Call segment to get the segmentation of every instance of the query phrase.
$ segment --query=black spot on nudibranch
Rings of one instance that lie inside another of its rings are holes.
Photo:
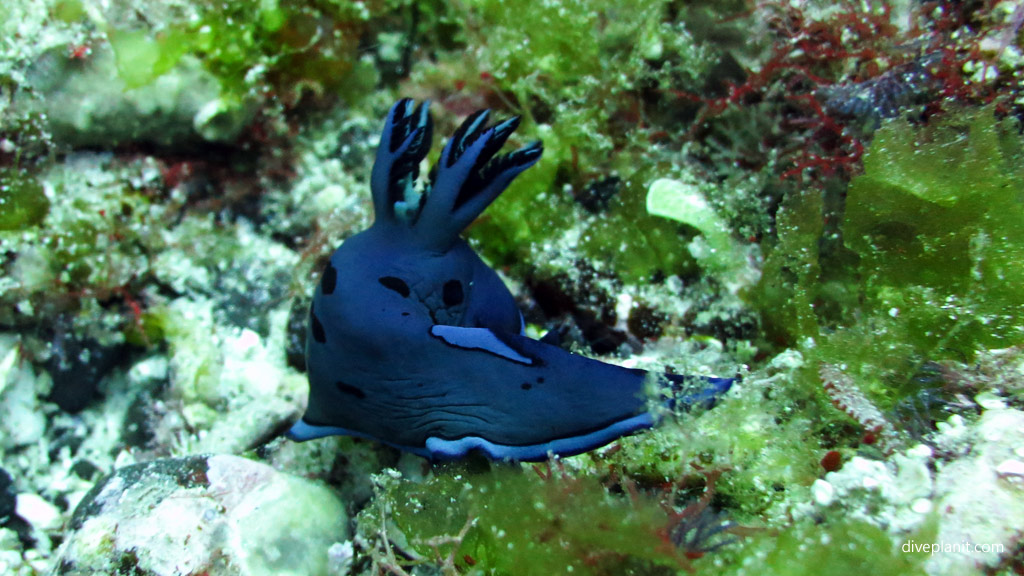
[[[329,295],[333,293],[336,287],[337,281],[337,270],[329,261],[321,277],[321,283],[322,293],[325,295]]]
[[[326,342],[326,334],[322,325],[311,306],[310,311],[310,315],[311,329],[313,337],[317,342],[322,344]]]
[[[379,278],[380,284],[398,293],[404,297],[408,297],[410,294],[410,289],[406,282],[396,277],[387,276]]]
[[[366,394],[360,389],[354,386],[345,383],[339,380],[336,384],[337,389],[341,392],[355,397],[359,399],[362,399],[366,397]]]
[[[530,390],[532,387],[533,386],[529,383],[522,383],[521,385],[521,389],[524,390]]]
[[[442,294],[443,301],[446,307],[451,307],[462,303],[464,299],[464,293],[462,284],[459,280],[453,279],[444,284]]]

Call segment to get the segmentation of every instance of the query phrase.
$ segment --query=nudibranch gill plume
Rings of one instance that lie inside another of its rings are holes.
[[[306,413],[287,433],[292,440],[303,441],[330,435],[348,435],[372,439],[436,461],[458,459],[475,450],[495,460],[538,461],[554,455],[569,456],[592,450],[627,434],[653,426],[657,418],[649,408],[659,402],[672,410],[711,402],[730,388],[733,379],[697,376],[655,375],[590,359],[524,335],[524,323],[512,294],[496,274],[459,235],[522,172],[539,160],[543,150],[540,141],[503,155],[496,155],[519,124],[517,116],[490,126],[488,110],[469,115],[447,143],[422,192],[415,189],[419,166],[431,146],[432,124],[427,104],[403,99],[390,108],[370,179],[375,219],[371,227],[345,240],[325,266],[310,309],[306,353],[310,390]],[[659,389],[657,403],[648,399],[651,388]]]

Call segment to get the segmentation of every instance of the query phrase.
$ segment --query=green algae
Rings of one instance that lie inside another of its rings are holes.
[[[793,345],[803,338],[818,334],[819,323],[828,324],[829,318],[818,319],[821,309],[816,306],[821,294],[827,293],[827,281],[823,276],[819,242],[824,230],[822,192],[811,188],[793,191],[785,197],[776,215],[777,238],[765,240],[766,256],[761,281],[754,299],[761,312],[767,338],[775,343]]]
[[[893,123],[880,130],[865,159],[865,174],[850,184],[844,235],[846,245],[860,256],[860,269],[874,313],[907,314],[908,336],[918,350],[951,348],[968,357],[982,347],[1002,348],[1024,342],[1024,269],[1019,265],[1024,257],[1024,143],[1012,122],[997,123],[991,109],[984,108],[965,112],[913,132]]]
[[[1018,264],[1024,257],[1024,188],[1022,184],[1022,140],[1009,121],[997,122],[989,108],[955,112],[926,126],[915,126],[897,118],[879,129],[864,159],[864,173],[848,184],[840,244],[827,241],[823,219],[828,191],[808,189],[787,196],[778,214],[778,240],[767,259],[757,298],[770,339],[800,345],[812,360],[846,366],[875,400],[887,406],[919,388],[911,379],[925,362],[969,358],[982,348],[1015,346],[1024,341],[1024,272]],[[808,384],[817,378],[809,371]]]
[[[657,177],[666,163],[661,155],[651,153],[651,129],[643,124],[644,90],[655,86],[681,88],[696,86],[713,61],[709,51],[690,36],[683,16],[674,12],[667,1],[654,0],[632,3],[628,9],[610,0],[583,0],[535,4],[526,12],[513,3],[491,0],[477,0],[469,5],[465,35],[472,49],[466,56],[475,67],[454,80],[481,94],[500,93],[499,102],[526,118],[522,139],[541,138],[545,147],[544,158],[495,203],[483,222],[469,232],[480,241],[481,250],[497,263],[531,262],[534,255],[520,248],[525,242],[541,244],[558,240],[588,214],[573,200],[610,175],[623,183],[598,218],[589,219],[587,233],[579,238],[579,249],[589,259],[606,263],[613,272],[629,282],[657,275],[688,275],[695,271],[694,261],[684,248],[693,235],[680,234],[677,226],[648,215],[643,207],[647,183]]]
[[[742,249],[725,220],[710,206],[703,191],[696,184],[670,179],[660,179],[653,182],[649,188],[646,199],[647,213],[677,221],[699,230],[702,236],[702,242],[690,242],[689,251],[702,267],[725,283],[739,287],[748,283],[742,280],[748,266]]]
[[[162,34],[155,38],[151,38],[148,32],[140,30],[122,30],[110,29],[107,36],[115,55],[116,69],[128,90],[148,85],[171,70],[188,50],[187,39],[182,31],[175,30]]]
[[[44,193],[43,188],[36,178],[32,174],[17,168],[0,168],[0,230],[9,231],[24,230],[40,224],[45,218],[49,210],[50,203]]]
[[[594,107],[607,119],[630,101],[619,98],[645,80],[675,77],[697,78],[710,64],[709,54],[693,40],[681,18],[669,17],[670,3],[665,0],[642,0],[625,7],[613,0],[575,0],[539,3],[524,11],[517,3],[500,0],[474,0],[467,5],[470,12],[466,20],[466,36],[475,48],[479,65],[501,85],[506,86],[524,105],[530,101],[529,95],[551,104],[578,100],[605,101],[605,106]],[[652,61],[662,61],[668,65],[658,69],[650,67]],[[580,110],[575,105],[566,110]]]
[[[80,0],[59,0],[53,4],[52,12],[53,16],[64,23],[72,23],[85,18],[87,14],[85,8]]]
[[[667,416],[652,430],[617,441],[621,449],[601,456],[604,463],[640,481],[651,484],[670,482],[691,476],[701,469],[725,471],[715,484],[715,499],[724,504],[737,521],[759,525],[768,510],[785,502],[819,477],[821,470],[819,462],[823,452],[819,440],[826,419],[806,384],[799,379],[805,362],[798,353],[788,352],[776,358],[771,364],[737,383],[730,395],[710,410]]]
[[[190,55],[200,60],[208,71],[219,80],[223,93],[221,105],[232,113],[246,109],[253,100],[261,100],[272,92],[290,105],[295,105],[307,91],[317,96],[340,94],[353,99],[370,90],[376,78],[359,60],[357,52],[360,39],[370,18],[382,14],[371,12],[369,7],[356,4],[328,2],[310,3],[252,0],[243,2],[204,2],[197,4],[195,14],[186,19],[168,22],[161,30],[108,28],[107,35],[116,55],[119,76],[129,89],[148,85],[172,69],[183,56]]]
[[[370,506],[360,516],[359,526],[379,526],[386,520],[390,531],[397,532],[421,557],[441,559],[452,554],[462,571],[476,564],[495,574],[596,574],[617,573],[629,566],[650,574],[655,567],[682,567],[687,561],[663,538],[670,519],[656,498],[646,495],[614,495],[594,477],[568,475],[549,468],[536,474],[528,469],[497,467],[484,473],[458,474],[451,470],[443,471],[420,484],[389,479],[383,482],[383,493],[376,496],[389,502],[386,518],[380,517],[380,510]],[[460,539],[455,537],[469,522],[469,528]]]
[[[624,176],[619,194],[610,200],[607,211],[588,222],[587,233],[580,242],[579,249],[590,261],[607,263],[615,274],[625,282],[645,283],[653,277],[674,275],[682,277],[693,276],[698,272],[696,259],[687,248],[687,244],[694,236],[694,232],[686,227],[651,214],[646,207],[646,182],[657,173],[655,168],[643,159],[624,153],[617,161],[633,166],[619,165],[616,172]]]
[[[853,519],[833,518],[824,523],[805,521],[797,523],[776,534],[764,532],[756,533],[742,542],[737,550],[725,550],[723,555],[740,561],[725,563],[726,569],[719,574],[755,574],[773,576],[834,575],[839,576],[859,573],[897,576],[913,574],[925,574],[922,558],[903,553],[884,530],[870,523]]]

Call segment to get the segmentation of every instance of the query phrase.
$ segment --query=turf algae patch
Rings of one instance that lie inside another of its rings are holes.
[[[29,172],[16,168],[6,167],[0,169],[0,230],[9,231],[19,231],[38,225],[44,220],[49,210],[50,203],[44,193],[43,188]]]
[[[379,539],[381,526],[387,526],[388,547],[398,546],[402,554],[426,562],[452,557],[459,570],[485,570],[492,574],[615,574],[633,570],[655,574],[666,569],[680,569],[689,563],[668,539],[669,516],[655,498],[644,494],[612,494],[597,478],[568,476],[563,470],[496,468],[486,473],[441,473],[421,483],[397,480],[397,476],[379,476],[378,503],[361,512],[358,523],[368,539]],[[378,564],[385,565],[384,555],[377,555]]]

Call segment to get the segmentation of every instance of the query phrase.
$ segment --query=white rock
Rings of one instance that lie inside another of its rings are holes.
[[[816,479],[811,487],[811,494],[817,504],[821,506],[828,506],[834,501],[835,489],[832,484],[825,480],[821,479]]]
[[[1006,477],[1014,477],[1019,480],[1024,478],[1024,462],[1016,460],[1005,460],[997,466],[996,471],[999,476]]]
[[[915,500],[911,506],[911,509],[916,513],[924,515],[929,513],[933,508],[933,504],[929,499],[925,498],[920,498]]]
[[[925,567],[930,574],[968,574],[986,566],[994,569],[1003,560],[998,548],[1011,551],[1020,537],[1020,519],[1024,517],[1024,490],[1019,482],[1009,481],[999,473],[1000,467],[1012,473],[1018,470],[1018,465],[1006,462],[1018,462],[1014,450],[1024,444],[1024,412],[1012,409],[989,409],[984,412],[976,424],[970,427],[969,435],[976,439],[970,451],[961,459],[948,463],[936,474],[934,506],[943,512],[939,522],[936,540],[945,543],[968,542],[981,548],[931,555]]]
[[[31,493],[22,493],[17,495],[16,502],[16,513],[34,527],[43,531],[59,529],[62,522],[62,512],[55,506],[37,494]]]
[[[328,564],[328,573],[332,576],[347,576],[351,574],[351,570],[354,559],[354,547],[351,541],[334,543],[328,550],[329,559]]]
[[[1006,403],[1002,398],[991,391],[986,390],[976,395],[974,399],[977,404],[987,410],[1006,408]]]

